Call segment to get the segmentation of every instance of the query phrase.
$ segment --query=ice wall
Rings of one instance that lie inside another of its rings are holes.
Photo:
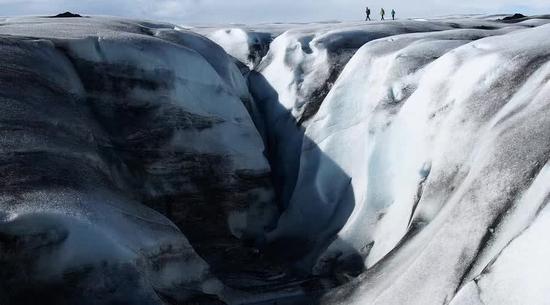
[[[163,304],[167,299],[180,303],[225,298],[225,288],[215,275],[223,277],[227,270],[243,268],[237,261],[222,257],[228,247],[246,254],[242,240],[260,241],[278,216],[270,180],[270,167],[264,155],[263,142],[246,108],[251,102],[246,83],[232,59],[216,44],[194,33],[174,30],[172,25],[99,17],[87,18],[7,18],[0,26],[0,51],[1,163],[0,278],[0,298],[10,304],[25,304],[40,296],[54,304]]]
[[[549,282],[539,279],[548,264],[540,260],[548,247],[536,230],[542,230],[547,189],[536,182],[549,156],[547,108],[548,100],[549,47],[543,38],[549,34],[550,27],[545,25],[533,29],[457,30],[428,34],[396,36],[367,44],[353,56],[304,134],[313,144],[303,146],[298,181],[289,207],[279,222],[313,219],[311,237],[325,230],[343,204],[333,194],[341,194],[338,198],[350,198],[349,192],[353,192],[355,205],[353,211],[323,256],[344,260],[346,252],[357,253],[365,258],[366,272],[322,302],[326,304],[444,304],[450,302],[459,290],[455,304],[477,304],[472,299],[479,300],[479,304],[543,304]],[[334,175],[308,154],[312,145],[317,146],[350,177],[351,188],[343,183],[339,186],[334,180]],[[302,208],[306,204],[321,203],[325,209]],[[305,199],[306,190],[318,196],[313,200]],[[537,280],[520,282],[519,278],[537,278]],[[286,224],[274,231],[292,227]]]
[[[550,32],[547,16],[501,21],[502,16],[488,16],[481,18],[454,18],[380,23],[305,26],[282,33],[271,43],[269,52],[258,67],[249,74],[250,88],[267,128],[267,146],[283,211],[276,228],[268,234],[268,242],[280,247],[282,254],[296,258],[299,269],[322,276],[336,272],[353,273],[353,268],[365,268],[365,272],[348,284],[330,293],[321,300],[322,304],[541,304],[548,298],[548,281],[541,278],[549,264],[543,260],[548,248],[542,237],[548,188],[542,184],[549,155],[547,124],[549,46],[546,37]]]

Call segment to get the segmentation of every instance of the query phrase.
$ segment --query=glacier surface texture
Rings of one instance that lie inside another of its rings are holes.
[[[495,305],[550,304],[550,206],[550,16],[514,17],[496,15],[372,22],[326,22],[303,24],[218,25],[182,25],[108,17],[21,17],[0,19],[0,304],[15,305],[37,304],[264,305]]]

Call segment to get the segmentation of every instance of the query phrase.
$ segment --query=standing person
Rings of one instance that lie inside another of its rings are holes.
[[[368,6],[367,5],[365,12],[366,13],[366,17],[365,21],[369,21],[371,20],[370,18],[370,14],[371,12]]]
[[[391,14],[392,16],[392,20],[395,20],[395,15],[396,13],[394,9],[392,9]]]
[[[385,13],[385,12],[384,8],[381,8],[380,12],[381,18],[381,20],[386,20],[384,19]]]

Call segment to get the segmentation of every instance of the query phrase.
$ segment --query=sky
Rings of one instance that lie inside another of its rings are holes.
[[[416,17],[427,17],[460,14],[490,14],[497,13],[550,14],[550,0],[383,0],[374,0],[370,1],[358,0],[0,0],[0,16],[33,15],[51,15],[66,11],[88,15],[110,15],[172,22],[178,24],[211,23],[239,23],[290,22],[330,21],[335,20],[347,21],[364,19],[364,8],[367,4],[375,14],[383,7],[388,11],[393,8],[401,18]]]

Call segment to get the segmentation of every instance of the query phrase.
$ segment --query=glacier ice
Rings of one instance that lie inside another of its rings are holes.
[[[348,164],[352,179],[357,175],[365,188],[364,202],[356,202],[356,213],[369,213],[355,218],[353,214],[338,235],[340,239],[358,242],[357,247],[373,241],[366,258],[367,272],[359,277],[351,297],[335,304],[437,304],[450,302],[474,266],[481,250],[490,251],[485,245],[498,242],[500,234],[507,234],[506,243],[514,233],[504,233],[495,228],[508,213],[527,213],[520,208],[516,212],[511,209],[548,159],[546,125],[544,110],[548,80],[548,48],[543,39],[550,27],[542,26],[534,29],[522,30],[480,39],[447,52],[422,69],[421,76],[411,85],[415,88],[396,113],[383,114],[385,105],[396,101],[378,101],[364,112],[354,109],[355,113],[364,113],[368,116],[356,124],[366,124],[359,132],[366,143],[361,148],[365,158],[374,158],[364,163],[370,167],[362,171]],[[330,126],[338,136],[331,140],[332,134],[321,131],[320,145],[341,147],[342,133],[357,137],[356,125],[350,124],[348,128],[333,127],[329,120],[324,126]],[[493,286],[480,288],[480,297],[483,303],[485,293],[491,295],[504,280],[500,279]],[[391,82],[388,89],[378,87],[385,98],[396,94]],[[518,304],[513,298],[501,297],[495,304]],[[380,214],[369,228],[362,219]],[[335,111],[325,115],[320,110],[319,122],[328,121]],[[333,160],[350,156],[337,151]],[[479,270],[468,278],[478,278]],[[498,251],[488,254],[493,260]],[[381,170],[368,175],[372,168]],[[360,187],[354,187],[354,192],[362,192]],[[512,224],[508,230],[518,230]],[[418,289],[418,282],[426,289]]]
[[[547,200],[543,166],[548,161],[545,105],[548,100],[548,40],[543,38],[550,32],[547,16],[524,18],[511,22],[501,22],[502,15],[474,18],[447,18],[389,23],[306,25],[291,29],[276,37],[263,61],[248,76],[251,90],[266,126],[266,142],[283,211],[276,228],[267,235],[269,243],[282,244],[282,255],[301,246],[298,267],[319,275],[334,272],[335,265],[346,264],[360,256],[366,272],[323,297],[320,304],[518,304],[543,304],[548,286],[540,277],[546,245],[534,240],[543,236],[532,232],[538,220]],[[523,260],[522,251],[529,251],[530,260]],[[533,282],[526,280],[532,272]]]
[[[548,228],[549,168],[550,27],[548,15],[506,19],[506,14],[376,22],[324,22],[304,24],[217,25],[180,25],[109,17],[57,18],[21,17],[0,19],[0,151],[0,300],[15,304],[29,304],[39,295],[52,304],[274,304],[449,304],[454,305],[545,304],[549,298]]]
[[[240,251],[247,251],[240,240],[261,240],[277,214],[269,179],[270,167],[264,155],[263,142],[245,106],[251,99],[244,79],[230,57],[216,44],[194,33],[174,30],[172,26],[101,17],[64,19],[28,18],[6,19],[0,27],[2,134],[2,221],[0,225],[2,261],[3,268],[1,294],[10,303],[23,302],[30,295],[46,294],[57,285],[68,289],[62,295],[79,298],[89,294],[107,302],[162,304],[165,298],[180,302],[210,295],[224,298],[224,285],[211,273],[222,274],[218,269],[232,269],[231,264],[217,262],[219,253],[212,248],[234,247]]]

